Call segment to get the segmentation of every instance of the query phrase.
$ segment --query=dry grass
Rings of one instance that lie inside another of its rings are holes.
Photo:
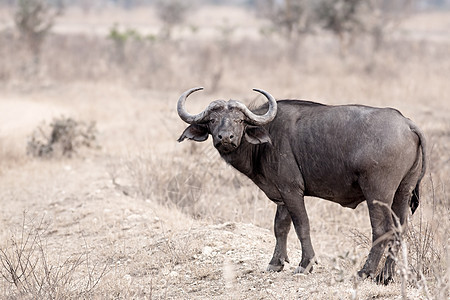
[[[158,298],[268,298],[357,299],[377,298],[396,299],[402,296],[401,275],[391,287],[378,286],[369,281],[359,282],[352,278],[367,256],[370,225],[365,203],[355,210],[344,209],[335,204],[313,198],[307,199],[313,243],[320,262],[311,275],[293,277],[290,271],[300,259],[300,247],[294,233],[289,236],[289,255],[292,262],[281,274],[262,273],[273,251],[274,241],[271,231],[275,207],[249,180],[222,162],[210,143],[175,142],[185,126],[175,113],[175,102],[181,92],[192,86],[204,85],[207,92],[196,95],[188,105],[188,110],[199,111],[211,100],[224,97],[259,102],[251,87],[265,88],[278,98],[304,98],[333,104],[354,103],[397,107],[425,131],[429,147],[429,169],[423,182],[421,204],[411,220],[406,242],[408,257],[406,296],[412,299],[444,299],[448,298],[449,276],[448,254],[450,163],[450,100],[450,78],[449,39],[411,35],[426,28],[427,15],[417,16],[394,32],[381,52],[372,53],[367,40],[361,38],[345,58],[339,56],[337,40],[325,34],[307,37],[295,45],[273,36],[261,36],[259,32],[264,24],[241,10],[224,22],[221,16],[225,13],[207,7],[194,14],[188,23],[197,26],[197,31],[188,26],[177,29],[174,40],[128,40],[123,48],[103,36],[86,34],[87,26],[70,35],[67,28],[81,17],[74,11],[58,21],[55,33],[46,40],[39,76],[32,77],[27,65],[31,56],[22,49],[20,40],[12,30],[0,32],[0,75],[2,95],[0,99],[0,200],[2,204],[0,249],[10,257],[20,239],[14,230],[24,230],[22,211],[32,211],[35,219],[50,220],[45,234],[28,231],[30,238],[40,236],[43,246],[28,258],[45,256],[48,266],[58,261],[67,266],[78,266],[75,257],[94,266],[107,266],[108,274],[96,273],[92,277],[102,279],[85,296],[99,299]],[[101,149],[80,153],[72,159],[34,160],[25,155],[27,138],[41,121],[51,122],[56,112],[86,122],[96,121]],[[159,23],[152,21],[144,29],[146,11],[114,12],[109,15],[101,13],[98,18],[105,34],[115,21],[125,20],[125,27],[138,29],[142,34],[152,33]],[[16,284],[0,279],[0,297],[20,297]],[[74,267],[71,274],[74,280],[92,270]],[[432,15],[432,31],[449,30]],[[69,283],[61,295],[74,296]],[[25,113],[29,106],[40,113]],[[90,27],[98,24],[89,16]],[[142,22],[132,23],[133,16]]]
[[[13,233],[0,250],[1,275],[4,281],[9,284],[11,288],[3,297],[10,298],[21,298],[26,299],[47,298],[56,299],[89,297],[101,279],[108,271],[108,265],[98,266],[99,258],[92,258],[88,245],[79,245],[84,249],[76,254],[66,254],[63,250],[59,253],[52,253],[47,246],[47,225],[44,219],[38,220],[28,220],[24,212],[22,225],[18,233]]]
[[[268,227],[273,217],[274,209],[259,190],[246,178],[222,162],[214,149],[206,145],[190,144],[188,148],[189,159],[178,157],[163,159],[155,154],[156,149],[127,157],[118,163],[112,161],[109,173],[113,182],[124,194],[143,199],[153,199],[162,205],[170,207],[175,207],[193,218],[210,220],[216,223],[221,223],[226,221],[249,222],[259,226]]]

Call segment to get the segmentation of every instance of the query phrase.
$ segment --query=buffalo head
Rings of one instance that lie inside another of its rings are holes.
[[[213,143],[216,149],[222,154],[227,154],[232,152],[238,148],[241,144],[242,138],[251,144],[272,143],[268,133],[262,126],[268,124],[275,118],[277,111],[277,102],[270,94],[262,90],[254,89],[256,91],[264,95],[269,101],[269,107],[267,112],[263,115],[257,115],[252,112],[243,104],[234,100],[225,101],[221,100],[212,101],[207,108],[202,112],[196,115],[192,115],[186,111],[185,104],[187,97],[194,92],[204,89],[200,87],[188,90],[181,95],[178,101],[177,110],[179,115],[182,120],[192,125],[187,127],[178,140],[180,142],[187,138],[192,140],[201,142],[207,139],[210,133],[213,138]]]

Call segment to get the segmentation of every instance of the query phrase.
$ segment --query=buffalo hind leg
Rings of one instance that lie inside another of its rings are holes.
[[[291,217],[287,209],[284,205],[278,205],[275,217],[274,224],[274,231],[276,239],[276,244],[273,256],[267,268],[267,271],[273,271],[277,272],[282,270],[284,267],[284,262],[289,262],[287,254],[287,239],[291,224]]]
[[[396,263],[396,259],[400,245],[401,240],[401,234],[406,230],[409,205],[408,206],[411,196],[411,190],[405,190],[400,187],[396,192],[392,206],[392,213],[394,217],[395,231],[394,238],[394,242],[389,246],[388,255],[384,266],[382,270],[375,279],[377,283],[386,285],[390,283],[393,279],[395,271]]]
[[[376,270],[383,255],[386,247],[393,239],[393,219],[391,213],[390,205],[383,201],[371,200],[367,200],[372,231],[372,246],[366,261],[362,269],[357,274],[362,278],[370,277],[373,278]]]

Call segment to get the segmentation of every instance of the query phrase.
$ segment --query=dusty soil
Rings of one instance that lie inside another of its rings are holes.
[[[58,90],[48,90],[34,95],[42,101],[29,102],[30,95],[26,93],[10,93],[0,99],[1,112],[6,116],[32,108],[34,113],[25,113],[22,118],[5,118],[1,142],[7,141],[12,135],[15,149],[24,149],[26,135],[41,121],[62,113],[96,119],[100,130],[99,139],[102,145],[101,149],[84,149],[71,159],[35,159],[22,156],[13,167],[4,167],[0,175],[1,227],[2,246],[9,245],[23,232],[32,232],[32,228],[39,227],[46,254],[50,263],[88,253],[89,265],[76,269],[76,277],[88,273],[102,278],[89,297],[97,298],[242,299],[355,299],[356,295],[362,299],[401,299],[401,285],[399,281],[387,287],[379,286],[368,280],[360,282],[354,276],[368,251],[351,237],[351,229],[356,228],[360,218],[367,217],[362,206],[356,218],[354,211],[339,209],[353,221],[347,222],[333,212],[337,206],[323,207],[313,200],[309,201],[313,222],[313,234],[319,262],[310,276],[292,274],[301,256],[300,247],[294,235],[290,234],[289,253],[291,261],[281,273],[269,273],[264,271],[273,251],[274,239],[271,230],[246,223],[197,220],[183,213],[172,204],[159,202],[154,199],[142,199],[126,189],[126,180],[115,182],[112,175],[127,157],[139,151],[141,143],[135,141],[145,136],[150,148],[160,154],[180,151],[171,130],[147,127],[163,114],[168,114],[170,119],[175,117],[167,105],[150,107],[160,94],[146,90],[144,98],[123,88],[95,87],[85,85],[81,94],[78,86],[65,86],[66,100],[57,101]],[[407,294],[410,299],[424,299],[422,290],[415,286],[408,286]],[[1,279],[0,292],[5,296],[14,295],[14,286]],[[151,144],[152,138],[166,138],[160,145]],[[365,219],[360,230],[367,232],[369,219]],[[66,293],[73,296],[72,286],[68,284]],[[94,98],[96,105],[87,105]]]

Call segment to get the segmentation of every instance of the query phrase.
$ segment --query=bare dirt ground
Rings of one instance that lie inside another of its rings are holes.
[[[28,84],[13,78],[0,86],[0,252],[1,258],[0,299],[32,299],[35,295],[56,299],[357,299],[447,299],[449,282],[448,246],[449,210],[448,194],[450,167],[450,95],[448,55],[439,50],[441,46],[398,50],[425,53],[402,60],[390,55],[378,57],[382,70],[373,74],[360,73],[359,62],[354,64],[318,52],[306,41],[308,51],[299,72],[281,59],[268,71],[234,58],[227,58],[220,87],[211,93],[200,93],[188,106],[188,110],[199,111],[212,99],[233,97],[248,103],[254,99],[250,88],[259,87],[268,90],[277,98],[301,98],[333,104],[357,103],[398,108],[424,130],[429,144],[429,169],[423,182],[421,203],[418,212],[411,219],[411,229],[406,240],[408,247],[408,281],[397,275],[392,285],[380,286],[369,280],[359,281],[354,276],[365,260],[369,248],[370,224],[365,203],[353,211],[316,198],[307,198],[312,238],[318,261],[310,275],[292,275],[301,257],[301,248],[293,230],[289,236],[288,253],[291,263],[280,273],[264,272],[276,243],[271,228],[276,207],[247,179],[221,161],[210,143],[175,142],[185,126],[176,114],[175,103],[184,88],[204,84],[188,67],[180,87],[165,88],[172,75],[159,87],[144,88],[124,83],[125,79],[109,82],[105,80],[76,80],[65,82],[44,78],[45,84]],[[34,158],[26,155],[26,143],[32,131],[62,115],[97,124],[97,148],[80,148],[72,158]],[[113,11],[115,17],[100,15],[100,22],[91,17],[81,31],[100,34],[115,21],[121,20],[128,26],[158,26],[152,22],[146,23],[146,11],[130,16]],[[240,34],[234,37],[258,35],[255,18],[246,18],[247,12],[240,10],[235,13]],[[194,20],[201,29],[211,19],[220,25],[233,20],[231,11],[222,11],[216,17],[201,9]],[[79,12],[73,12],[55,25],[58,32],[80,32]],[[447,28],[442,14],[434,14],[431,27],[419,27],[434,32]],[[403,25],[407,31],[423,23],[426,16],[421,15]],[[167,55],[177,62],[184,60],[168,46]],[[206,28],[202,37],[206,38],[218,29]],[[5,262],[9,259],[18,272],[12,272]],[[245,76],[250,70],[255,76]]]
[[[141,199],[125,188],[126,180],[118,175],[116,184],[112,181],[113,175],[129,157],[141,152],[144,143],[157,155],[180,155],[189,145],[175,144],[177,132],[152,126],[155,121],[165,116],[173,122],[176,117],[171,109],[176,100],[169,102],[170,95],[162,96],[168,103],[159,106],[153,102],[162,94],[146,92],[145,97],[127,89],[87,85],[64,86],[65,100],[57,99],[60,92],[55,90],[33,93],[33,98],[42,100],[32,102],[33,115],[26,115],[26,120],[5,118],[8,130],[3,131],[2,142],[9,136],[20,137],[22,152],[26,135],[42,120],[58,114],[67,113],[87,119],[94,117],[98,122],[101,150],[83,150],[77,157],[70,159],[37,159],[23,158],[12,168],[5,168],[0,176],[2,237],[3,244],[9,245],[23,232],[33,232],[32,228],[39,227],[49,262],[57,266],[57,261],[66,261],[85,254],[89,256],[88,262],[78,267],[77,272],[90,274],[94,278],[107,268],[91,297],[106,298],[264,299],[268,298],[283,299],[354,299],[355,295],[363,299],[397,299],[401,293],[400,281],[388,287],[377,285],[369,281],[359,282],[352,277],[364,260],[368,246],[359,246],[351,232],[355,228],[369,235],[370,229],[364,205],[355,212],[320,200],[309,199],[308,206],[312,220],[313,240],[317,249],[319,263],[309,276],[291,274],[302,255],[295,237],[291,233],[289,248],[290,263],[281,273],[268,273],[264,271],[274,247],[274,239],[271,230],[247,223],[206,220],[194,220],[169,203],[158,203],[153,199]],[[29,109],[29,94],[7,94],[1,99],[2,113],[6,116]],[[408,285],[407,294],[410,299],[424,298],[422,289]],[[270,224],[274,207],[265,199],[268,212],[262,214],[264,224]],[[73,286],[66,286],[64,291],[70,297],[83,281],[73,279]],[[10,295],[12,286],[2,283],[2,295]],[[225,176],[231,176],[235,172],[223,165]],[[214,201],[214,197],[207,196],[209,201]],[[156,158],[162,161],[168,157]]]

